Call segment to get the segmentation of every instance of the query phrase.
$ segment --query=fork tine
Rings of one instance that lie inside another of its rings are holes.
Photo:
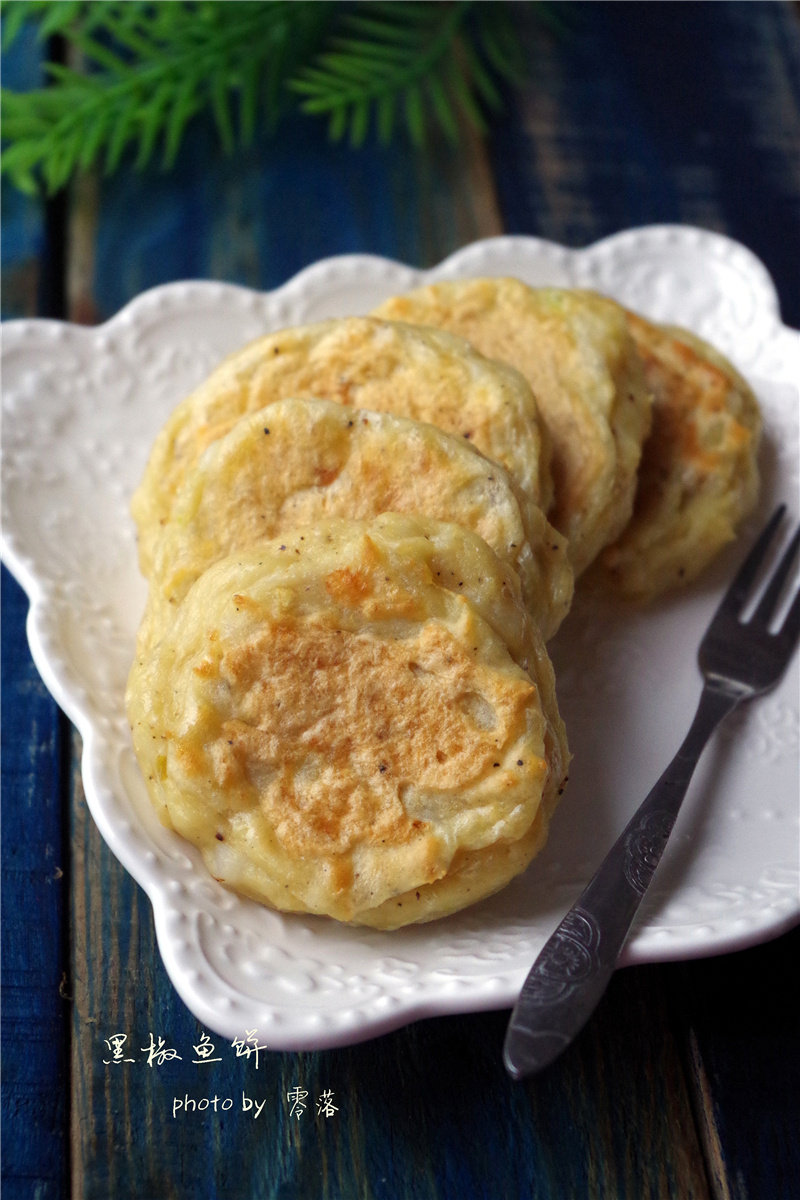
[[[754,619],[766,624],[771,618],[787,578],[792,567],[800,544],[800,529],[799,527],[775,570],[754,614]]]
[[[777,635],[780,644],[785,653],[790,653],[791,649],[800,637],[800,591],[798,591],[780,630]]]
[[[786,506],[782,503],[774,513],[753,546],[723,598],[719,609],[739,609],[747,597],[774,534],[783,517]]]

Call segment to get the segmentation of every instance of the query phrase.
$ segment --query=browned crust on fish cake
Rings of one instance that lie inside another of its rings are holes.
[[[211,445],[185,478],[154,547],[150,602],[140,642],[144,645],[158,636],[195,579],[216,560],[255,542],[312,525],[330,516],[369,517],[389,511],[429,516],[463,525],[478,534],[520,577],[523,599],[546,639],[554,634],[571,603],[573,580],[565,541],[501,466],[482,455],[471,444],[432,425],[388,414],[349,408],[321,399],[280,400],[240,419],[228,433]]]
[[[286,911],[316,912],[385,929],[446,914],[497,890],[524,867],[540,846],[566,769],[567,749],[549,662],[536,632],[530,630],[529,672],[521,668],[466,596],[442,587],[413,551],[416,521],[391,515],[372,522],[331,521],[312,536],[268,543],[216,563],[195,583],[163,640],[133,666],[127,702],[137,753],[160,817],[200,848],[213,874],[236,890]],[[467,533],[450,525],[455,553]]]
[[[695,578],[735,534],[737,525],[755,506],[759,482],[757,460],[762,424],[758,403],[748,383],[717,350],[693,334],[680,328],[659,326],[631,312],[627,318],[645,368],[646,380],[654,395],[652,431],[644,446],[633,516],[620,538],[605,550],[598,563],[597,582],[604,581],[629,598],[643,602]]]
[[[199,388],[177,406],[158,435],[131,507],[138,529],[140,566],[149,577],[158,529],[170,513],[178,487],[207,446],[228,432],[238,418],[275,400],[294,396],[327,399],[348,406],[393,413],[430,423],[471,442],[486,455],[506,467],[522,491],[536,503],[548,504],[552,492],[548,454],[537,419],[535,402],[528,383],[513,368],[486,360],[465,342],[442,331],[418,330],[373,318],[349,317],[278,331],[252,343],[225,360]]]
[[[649,429],[651,400],[643,381],[641,365],[621,307],[605,297],[575,289],[533,288],[513,278],[482,278],[438,282],[382,303],[374,312],[379,316],[447,329],[465,338],[485,355],[512,364],[530,381],[551,446],[554,501],[547,517],[568,539],[576,577],[585,569],[604,545],[618,536],[631,514],[642,442]]]

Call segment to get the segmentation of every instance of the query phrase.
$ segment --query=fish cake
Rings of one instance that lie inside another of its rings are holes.
[[[387,514],[369,521],[339,520],[254,547],[213,564],[193,585],[161,642],[134,663],[126,696],[134,746],[154,804],[163,821],[198,848],[213,875],[223,884],[278,910],[317,914],[385,929],[445,916],[501,889],[540,849],[565,776],[568,754],[549,658],[531,623],[526,671],[463,589],[442,587],[432,567],[428,540],[436,531],[453,579],[472,534],[453,524]]]
[[[157,637],[196,578],[214,561],[260,540],[311,526],[328,517],[369,517],[388,511],[415,513],[457,523],[475,532],[519,575],[524,601],[547,639],[554,634],[571,603],[573,580],[564,538],[551,527],[540,509],[518,490],[504,469],[478,452],[469,442],[412,419],[351,408],[325,400],[289,398],[242,417],[226,435],[211,444],[185,478],[154,548],[151,595],[142,637],[144,645]]]
[[[138,530],[140,569],[149,578],[154,544],[160,525],[169,515],[180,481],[210,443],[225,434],[240,416],[286,397],[316,397],[375,411],[386,411],[434,424],[465,439],[506,468],[522,491],[546,508],[552,492],[548,454],[538,422],[535,402],[528,383],[512,368],[488,361],[461,340],[441,331],[419,330],[371,318],[351,317],[271,333],[227,358],[198,389],[176,407],[157,437],[131,507]]]
[[[527,670],[531,643],[530,626],[541,636],[523,599],[519,576],[507,561],[501,560],[480,536],[462,526],[416,514],[384,513],[375,515],[372,526],[375,534],[401,542],[410,548],[419,570],[431,575],[441,587],[468,595],[479,614],[506,643],[513,658]],[[137,643],[137,655],[146,656],[166,633],[199,575],[193,569],[189,583],[176,572],[174,581],[184,590],[180,602],[168,607],[167,597],[152,587]],[[312,526],[302,526],[277,538],[276,545],[284,548],[282,561],[286,565],[299,558],[307,561],[309,552],[314,553],[327,544],[318,529],[338,522],[343,529],[349,518],[331,517]],[[264,539],[241,547],[233,555],[264,544]]]
[[[755,506],[759,485],[757,458],[762,423],[758,402],[747,382],[716,349],[686,330],[657,325],[631,312],[627,318],[645,367],[646,379],[654,395],[652,431],[644,446],[633,517],[617,541],[603,551],[593,577],[635,602],[648,602],[665,591],[693,580],[734,535],[738,524]]]
[[[467,339],[485,355],[514,365],[530,382],[551,444],[554,501],[547,517],[568,538],[570,557],[577,577],[605,545],[616,538],[631,515],[642,442],[649,429],[651,400],[644,382],[641,365],[621,307],[607,298],[585,291],[554,288],[533,288],[514,278],[480,278],[439,282],[384,302],[374,311],[379,317],[447,329]]]

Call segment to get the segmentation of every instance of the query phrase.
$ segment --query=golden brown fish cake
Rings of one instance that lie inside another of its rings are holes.
[[[757,459],[761,428],[759,405],[749,385],[719,352],[690,332],[672,327],[661,327],[631,313],[628,321],[644,364],[647,382],[654,395],[652,431],[644,446],[633,517],[619,539],[604,551],[597,563],[596,580],[604,580],[626,597],[643,602],[695,578],[725,544],[735,536],[736,525],[755,507],[759,482]]]
[[[530,626],[535,627],[537,636],[542,637],[523,600],[519,576],[509,563],[500,559],[480,536],[462,526],[419,515],[385,513],[374,516],[371,527],[375,535],[403,545],[406,553],[416,560],[418,569],[435,580],[439,586],[468,596],[482,618],[506,643],[513,658],[527,670],[531,643]],[[137,642],[137,654],[143,656],[151,652],[155,643],[164,636],[180,610],[181,603],[169,607],[165,596],[151,587],[151,595]],[[284,564],[301,557],[307,563],[309,554],[327,545],[319,529],[339,522],[344,527],[349,518],[329,518],[312,527],[302,525],[289,533],[281,533],[276,544],[294,547],[285,553]],[[196,580],[192,570],[192,581],[185,590],[187,595]],[[177,571],[174,579],[183,587],[184,582]],[[237,553],[243,553],[250,546],[242,546]],[[264,540],[250,544],[262,545]]]
[[[522,491],[536,503],[548,504],[552,490],[547,455],[531,390],[525,380],[509,367],[487,361],[464,342],[442,331],[418,330],[370,318],[351,317],[285,330],[265,336],[225,360],[197,390],[177,406],[155,441],[144,475],[132,501],[132,512],[138,527],[140,566],[149,577],[155,538],[171,507],[180,482],[207,445],[227,432],[240,416],[286,397],[315,397],[376,411],[386,411],[424,421],[469,440],[489,457],[506,467]]]
[[[442,545],[451,544],[453,578],[466,540],[481,540],[457,526],[388,514],[370,521],[329,521],[315,530],[268,542],[216,563],[194,584],[162,641],[133,665],[127,699],[135,749],[151,795],[162,820],[199,848],[211,872],[225,884],[272,907],[389,929],[453,912],[502,888],[538,851],[565,775],[568,753],[549,660],[533,625],[529,625],[528,671],[521,668],[466,594],[439,584],[425,543],[438,524]]]
[[[623,528],[631,514],[642,442],[649,429],[651,402],[623,310],[612,301],[590,292],[553,288],[532,288],[513,278],[480,278],[439,282],[384,302],[374,312],[379,317],[447,329],[468,339],[481,353],[515,366],[530,382],[551,443],[554,505],[547,513],[552,523],[567,537],[576,577]]]
[[[225,436],[215,441],[187,474],[154,548],[150,603],[142,637],[143,646],[157,638],[193,582],[214,561],[258,541],[316,524],[327,516],[370,517],[386,511],[414,513],[454,522],[476,532],[520,577],[523,598],[546,639],[554,634],[571,603],[573,580],[564,538],[550,526],[541,510],[519,491],[503,468],[482,455],[470,443],[430,425],[390,414],[364,411],[321,400],[286,399],[241,418]]]

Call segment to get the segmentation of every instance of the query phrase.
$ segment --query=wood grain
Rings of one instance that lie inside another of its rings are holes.
[[[80,743],[44,691],[23,642],[24,599],[14,582],[4,581],[3,596],[3,1041],[4,1185],[10,1200],[29,1195],[148,1200],[191,1196],[281,1200],[509,1198],[532,1200],[791,1200],[798,1176],[797,1097],[787,1064],[800,1048],[789,986],[800,934],[719,961],[628,969],[617,974],[594,1019],[570,1050],[543,1076],[514,1086],[501,1067],[507,1012],[429,1019],[361,1045],[311,1054],[263,1053],[257,1065],[211,1034],[220,1062],[192,1062],[204,1031],[179,1000],[160,962],[149,901],[109,852],[88,813],[79,775]],[[800,44],[796,10],[779,4],[688,4],[676,5],[570,4],[568,33],[554,36],[520,10],[519,33],[532,68],[528,82],[513,90],[488,146],[470,138],[459,151],[438,144],[425,156],[401,146],[388,155],[372,142],[357,152],[331,146],[314,122],[296,117],[276,139],[232,160],[219,158],[207,129],[193,130],[174,174],[122,172],[110,180],[87,177],[69,194],[64,288],[71,320],[103,321],[146,287],[177,278],[211,277],[269,289],[324,255],[365,250],[427,267],[469,241],[509,230],[581,245],[618,229],[651,221],[693,221],[738,236],[760,254],[777,280],[786,317],[800,324],[800,182]],[[25,231],[5,242],[7,316],[42,310],[43,213],[4,211],[3,228]],[[181,1056],[149,1066],[144,1049],[152,1034]],[[124,1033],[131,1063],[105,1063],[115,1033]],[[291,1115],[288,1094],[298,1086],[309,1093],[300,1120]],[[315,1103],[328,1088],[337,1112],[320,1116]],[[218,1096],[218,1111],[187,1106]]]
[[[570,31],[560,36],[542,35],[530,17],[520,22],[531,67],[528,80],[516,92],[512,118],[497,125],[491,146],[491,159],[503,221],[510,233],[533,233],[578,247],[631,226],[664,222],[690,223],[723,232],[743,242],[766,263],[780,293],[785,322],[800,327],[800,300],[797,265],[800,260],[800,8],[770,1],[757,4],[686,2],[678,8],[669,4],[576,3],[558,6],[569,14]]]
[[[66,900],[69,884],[69,847],[63,837],[61,772],[68,730],[66,721],[46,691],[30,659],[21,629],[28,603],[20,589],[3,568],[2,601],[3,722],[2,859],[2,1041],[3,1172],[47,1200],[63,1195],[66,1172],[66,1121],[70,1100],[66,1049],[69,1011],[66,945]]]
[[[798,1193],[798,1129],[800,1125],[800,1027],[797,1017],[798,968],[800,929],[760,946],[716,959],[676,966],[670,973],[670,1007],[676,1034],[681,1046],[716,1200],[756,1200],[761,1196],[782,1200],[794,1200]]]

